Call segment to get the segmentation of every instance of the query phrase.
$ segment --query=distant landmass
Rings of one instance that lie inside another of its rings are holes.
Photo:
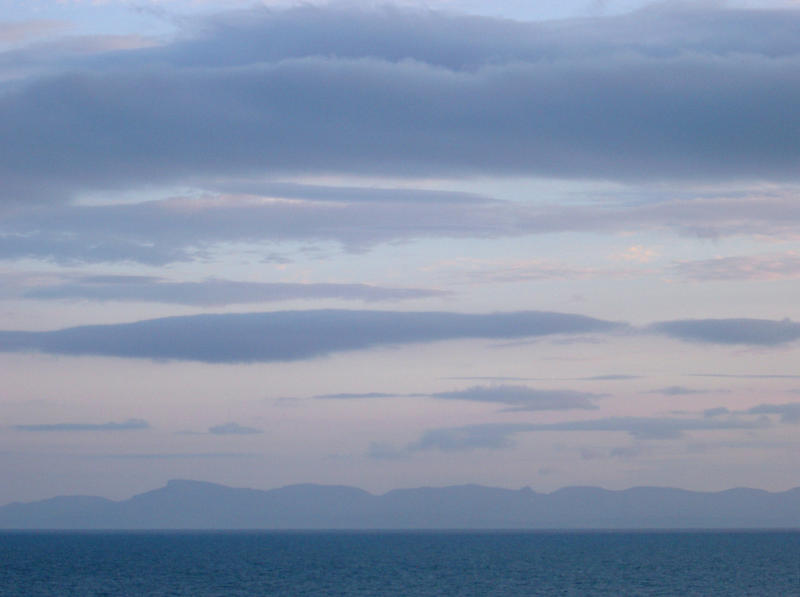
[[[473,485],[395,490],[378,496],[353,487],[304,484],[269,490],[244,489],[197,481],[173,480],[164,487],[120,501],[88,496],[64,496],[31,503],[13,503],[0,508],[0,528],[5,529],[581,529],[800,528],[800,487],[777,493],[743,488],[717,492],[697,492],[669,488],[643,487],[614,491],[593,487],[569,487],[545,494],[526,488],[514,490]]]

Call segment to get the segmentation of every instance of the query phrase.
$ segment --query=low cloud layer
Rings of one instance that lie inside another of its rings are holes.
[[[111,453],[92,455],[91,458],[118,460],[207,460],[229,459],[250,458],[259,458],[261,455],[250,453],[210,452],[204,452],[196,453],[187,452],[183,453]]]
[[[789,343],[800,339],[800,324],[787,319],[779,321],[759,319],[738,318],[740,319],[709,319],[681,320],[657,323],[652,325],[650,329],[655,332],[686,341],[721,344],[735,344],[765,346],[776,346]]]
[[[666,396],[680,396],[700,394],[708,393],[708,390],[694,389],[683,386],[673,385],[674,386],[669,386],[652,390],[648,393],[660,394]]]
[[[612,322],[575,314],[535,311],[476,314],[441,312],[330,310],[308,310],[167,317],[130,323],[83,326],[43,332],[0,331],[0,352],[37,352],[75,356],[86,355],[165,360],[184,360],[219,363],[290,361],[318,357],[337,352],[385,346],[467,339],[515,339],[583,334],[631,333],[638,330],[622,322]],[[661,321],[637,331],[659,334],[685,341],[717,344],[778,347],[800,339],[800,325],[789,320],[727,319]],[[516,391],[520,409],[525,400],[547,402],[547,394],[528,393],[507,385],[502,391],[510,398]],[[461,395],[461,399],[489,398],[489,393],[480,386]],[[578,401],[591,395],[578,392],[561,398]],[[456,398],[457,394],[445,394],[438,398]]]
[[[392,393],[380,392],[327,394],[314,396],[315,399],[378,399],[419,397],[443,400],[478,402],[506,406],[505,411],[544,411],[548,410],[597,409],[594,401],[607,395],[594,393],[560,389],[542,389],[521,385],[499,384],[487,386],[478,385],[459,390],[431,393]]]
[[[695,373],[688,375],[695,377],[733,378],[734,379],[800,379],[800,375],[794,374],[738,374],[716,373]]]
[[[27,291],[24,296],[28,298],[49,300],[54,299],[78,299],[96,301],[140,301],[205,306],[284,301],[302,299],[341,299],[371,302],[415,299],[446,295],[445,291],[411,288],[391,288],[361,284],[311,283],[265,283],[212,279],[199,282],[172,282],[145,276],[91,276],[72,282],[37,287]]]
[[[776,196],[714,196],[629,203],[616,200],[580,205],[564,205],[502,201],[484,196],[421,190],[361,189],[296,185],[272,185],[282,194],[186,196],[134,204],[37,206],[0,213],[0,259],[34,258],[65,264],[127,261],[155,265],[209,258],[214,250],[228,243],[262,245],[264,261],[276,245],[290,243],[316,244],[335,243],[349,251],[364,251],[377,245],[400,241],[437,238],[487,239],[570,232],[618,233],[647,230],[713,238],[726,235],[795,236],[800,225],[800,205],[791,192]],[[516,281],[540,278],[581,278],[609,275],[623,278],[639,271],[634,269],[614,270],[577,269],[552,263],[532,276],[528,267],[506,269],[501,265],[492,266],[497,272],[472,272],[488,281]],[[679,274],[694,277],[689,263],[677,266]]]
[[[435,429],[423,433],[420,439],[408,445],[403,451],[410,453],[421,451],[438,450],[447,452],[480,449],[501,449],[513,446],[513,436],[520,433],[560,431],[565,432],[623,432],[642,440],[659,440],[680,438],[685,432],[692,431],[755,429],[766,427],[768,423],[762,420],[746,420],[732,417],[722,420],[707,417],[691,419],[647,417],[612,417],[607,418],[544,424],[526,423],[492,423],[450,428]]]
[[[763,404],[750,408],[746,412],[750,414],[775,414],[779,415],[781,421],[785,423],[800,423],[800,403],[773,404]]]
[[[430,394],[434,398],[452,400],[460,400],[493,403],[507,405],[509,411],[567,410],[574,409],[593,409],[597,408],[593,401],[605,395],[571,390],[549,389],[538,389],[520,385],[497,385],[495,386],[474,386],[466,389]]]
[[[261,434],[262,430],[255,428],[241,425],[235,422],[229,422],[219,425],[213,426],[208,429],[208,433],[214,435],[250,435]]]
[[[413,394],[377,392],[365,392],[361,393],[338,393],[317,395],[312,398],[316,399],[329,400],[374,399],[379,399],[401,397],[426,397],[430,394],[411,393]]]
[[[140,419],[130,419],[120,422],[94,423],[66,423],[44,424],[26,424],[12,426],[16,431],[42,432],[83,432],[106,431],[124,431],[148,429],[150,427],[147,421]]]
[[[0,351],[36,351],[53,354],[110,356],[134,358],[189,360],[216,363],[287,361],[317,357],[336,352],[382,346],[448,340],[517,338],[565,334],[622,331],[625,325],[578,315],[535,311],[484,314],[466,314],[442,312],[420,312],[313,310],[239,314],[202,315],[155,319],[126,324],[83,326],[48,332],[0,332]]]
[[[586,381],[625,381],[639,379],[642,377],[637,375],[623,374],[605,374],[603,375],[598,375],[586,377],[574,378],[575,380]]]
[[[708,409],[704,411],[704,416],[711,418],[736,414],[755,415],[778,415],[778,419],[783,423],[794,424],[800,423],[800,402],[791,402],[793,403],[773,404],[764,403],[744,410],[732,410],[726,407],[719,407]]]
[[[676,264],[673,269],[680,275],[686,278],[697,281],[724,281],[753,280],[762,281],[792,279],[800,277],[800,254],[792,251],[786,253],[759,255],[722,257],[706,260],[684,261]]]

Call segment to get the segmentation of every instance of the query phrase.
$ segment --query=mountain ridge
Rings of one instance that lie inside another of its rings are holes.
[[[14,502],[0,507],[0,529],[307,529],[567,529],[800,528],[800,486],[779,493],[741,487],[712,492],[705,492],[666,487],[642,486],[619,490],[582,486],[565,487],[549,493],[539,493],[528,487],[509,489],[474,484],[396,489],[379,495],[345,485],[297,484],[266,490],[233,487],[204,481],[173,479],[164,486],[118,501],[87,495],[61,496],[30,502]]]

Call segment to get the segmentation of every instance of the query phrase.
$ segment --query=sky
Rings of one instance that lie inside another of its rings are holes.
[[[800,200],[800,4],[793,2],[649,2],[644,0],[327,2],[0,0],[0,477],[0,504],[80,493],[123,499],[178,478],[265,489],[306,482],[357,486],[377,494],[394,488],[474,483],[547,492],[574,484],[620,489],[647,484],[710,491],[744,486],[776,491],[798,486],[800,410]]]

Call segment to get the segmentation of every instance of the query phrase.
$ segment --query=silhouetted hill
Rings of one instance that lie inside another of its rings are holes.
[[[29,503],[15,503],[0,507],[0,528],[11,529],[474,529],[709,528],[800,528],[800,488],[778,493],[743,488],[711,493],[668,488],[640,487],[616,492],[593,487],[568,487],[549,494],[536,493],[529,488],[513,490],[472,485],[394,490],[377,496],[353,487],[303,484],[265,491],[230,487],[206,482],[173,480],[164,487],[121,501],[85,496],[67,496]]]

